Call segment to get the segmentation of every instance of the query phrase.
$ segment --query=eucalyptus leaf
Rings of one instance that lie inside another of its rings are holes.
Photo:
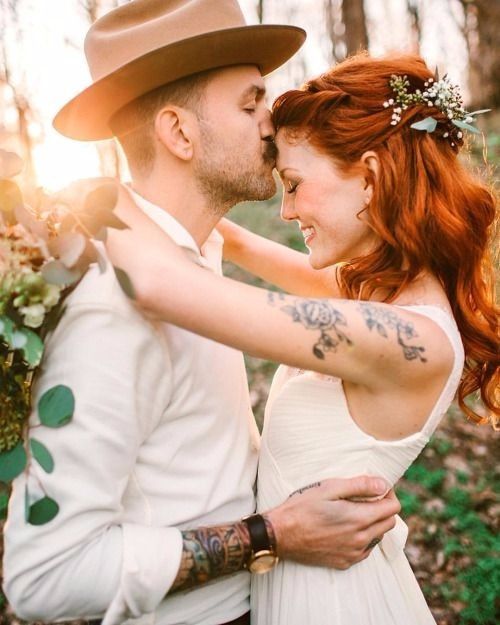
[[[118,281],[123,291],[129,298],[135,300],[136,296],[132,281],[126,272],[122,269],[118,267],[113,267]]]
[[[473,126],[465,122],[457,120],[451,120],[454,125],[462,129],[464,129],[474,133],[475,134],[480,134],[479,130]]]
[[[12,349],[23,349],[25,346],[27,342],[27,338],[25,334],[21,331],[19,330],[15,330],[12,336],[12,339],[10,345]]]
[[[52,456],[47,448],[40,442],[35,439],[31,438],[30,441],[30,446],[34,457],[43,469],[48,473],[52,473],[54,466],[54,461]]]
[[[75,269],[68,269],[60,260],[54,260],[46,263],[42,268],[41,272],[46,281],[52,284],[63,286],[70,285],[79,280],[82,276],[81,270]]]
[[[116,182],[112,181],[107,181],[88,193],[85,199],[84,208],[84,212],[93,214],[100,213],[109,213],[115,208],[118,198],[118,186]]]
[[[489,112],[491,112],[492,109],[482,109],[480,110],[474,111],[466,114],[469,116],[472,116]]]
[[[107,228],[106,226],[102,226],[99,231],[95,234],[95,239],[104,242],[102,243],[106,243],[107,239]]]
[[[1,492],[0,495],[0,519],[2,520],[6,518],[7,514],[9,498],[9,496],[7,492]]]
[[[24,509],[25,515],[24,513],[26,523],[28,522],[29,514],[30,501],[30,497],[27,483],[25,486],[25,494],[24,498],[25,510]]]
[[[106,227],[115,229],[119,230],[130,229],[129,225],[124,222],[114,213],[110,212],[107,216],[105,223]]]
[[[80,232],[75,232],[66,234],[57,239],[60,260],[67,269],[70,269],[74,267],[84,252],[86,245],[86,238]]]
[[[41,423],[47,427],[56,428],[60,427],[68,423],[72,419],[75,407],[75,401],[73,393],[69,387],[62,385],[58,385],[50,389],[43,394],[38,403],[38,412]]]
[[[4,339],[6,343],[10,346],[12,343],[13,336],[15,329],[13,321],[8,317],[3,314],[0,318],[0,334]]]
[[[431,133],[435,130],[437,125],[437,121],[432,117],[428,117],[424,119],[411,125],[410,127],[417,130],[424,131]]]
[[[23,205],[19,204],[14,211],[15,216],[18,222],[23,225],[25,229],[46,241],[48,240],[49,235],[47,226],[45,222],[36,219],[32,213]]]
[[[51,521],[59,512],[59,507],[56,501],[47,496],[45,496],[30,506],[29,510],[28,521],[31,525],[42,525]]]
[[[10,180],[0,179],[0,210],[3,214],[4,219],[8,226],[15,225],[16,221],[15,212],[15,208],[23,204],[22,194],[17,184]]]
[[[6,451],[0,453],[0,481],[5,482],[10,482],[24,471],[27,463],[27,455],[22,442],[19,442],[13,449]]]
[[[115,181],[106,182],[95,189],[89,192],[85,200],[83,210],[78,214],[79,218],[84,225],[86,229],[92,236],[96,236],[102,228],[115,223],[114,227],[119,227],[122,223],[112,212],[116,204],[118,197],[118,187]]]
[[[13,177],[17,175],[22,171],[23,167],[23,160],[15,153],[0,149],[0,178],[9,178]]]
[[[99,268],[99,270],[101,274],[105,273],[107,266],[107,262],[105,257],[97,250],[97,261]]]
[[[40,337],[34,332],[26,328],[22,328],[19,332],[25,335],[26,341],[22,348],[24,360],[32,367],[36,367],[40,364],[44,349],[44,345]]]

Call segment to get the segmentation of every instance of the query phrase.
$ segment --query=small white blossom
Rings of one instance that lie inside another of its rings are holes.
[[[46,311],[44,306],[41,304],[34,304],[34,305],[20,308],[20,311],[24,318],[24,322],[26,326],[33,328],[37,328],[41,326],[43,322]]]
[[[386,100],[383,104],[384,108],[388,108],[389,106],[389,102],[387,101]]]
[[[444,138],[447,138],[449,135],[448,131],[447,133],[446,131],[443,135]]]
[[[463,133],[460,131],[458,133],[457,131],[457,136],[460,140],[463,137]]]
[[[388,100],[389,105],[391,105],[391,107],[394,103],[394,98],[393,100],[392,98]]]

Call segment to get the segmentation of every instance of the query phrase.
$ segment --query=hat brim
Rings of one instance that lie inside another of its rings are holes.
[[[133,100],[165,84],[196,73],[227,66],[249,64],[258,66],[263,76],[268,74],[286,62],[302,45],[306,37],[305,31],[299,27],[279,25],[255,25],[210,32],[174,43],[145,54],[92,84],[64,106],[55,117],[53,125],[62,134],[74,139],[86,141],[109,139],[114,135],[109,126],[109,120],[118,110]]]

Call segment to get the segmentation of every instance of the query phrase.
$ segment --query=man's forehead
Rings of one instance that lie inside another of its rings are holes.
[[[236,66],[225,67],[215,71],[210,86],[217,89],[225,86],[236,91],[238,96],[244,95],[263,95],[265,92],[265,83],[258,67],[250,65],[240,65]]]

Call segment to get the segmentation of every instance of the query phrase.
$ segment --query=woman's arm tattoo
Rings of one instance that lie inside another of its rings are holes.
[[[379,335],[385,338],[389,338],[388,330],[395,330],[398,344],[401,346],[405,360],[413,360],[418,359],[422,362],[427,362],[427,359],[422,355],[425,351],[424,346],[409,345],[406,341],[419,337],[412,323],[402,320],[395,312],[376,306],[370,303],[364,302],[359,304],[359,309],[363,315],[366,325],[370,331],[375,329]]]
[[[290,305],[281,306],[281,310],[292,317],[293,321],[302,324],[307,330],[319,330],[320,336],[312,348],[313,354],[320,359],[325,359],[325,352],[331,351],[335,352],[340,344],[343,343],[348,346],[352,346],[353,342],[345,333],[342,328],[347,326],[347,322],[346,317],[327,300],[307,299],[297,299]],[[268,301],[270,305],[275,305],[276,299],[271,292],[268,296]]]
[[[193,530],[182,531],[183,541],[183,550],[180,568],[170,592],[187,590],[204,584],[219,577],[236,573],[245,569],[249,561],[252,551],[248,527],[244,522],[240,522],[223,526],[209,527],[204,527]],[[275,536],[270,522],[264,517],[271,544],[275,545]]]

